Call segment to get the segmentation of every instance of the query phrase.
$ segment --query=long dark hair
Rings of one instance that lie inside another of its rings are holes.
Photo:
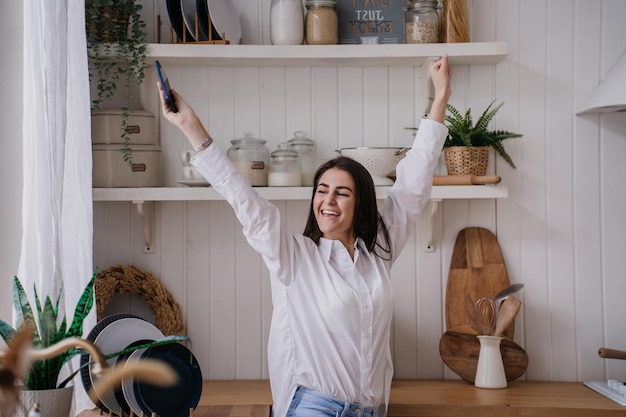
[[[389,232],[378,210],[374,185],[371,175],[363,165],[351,158],[339,156],[324,163],[318,168],[314,176],[314,184],[308,219],[303,234],[318,244],[322,234],[314,214],[313,200],[315,196],[320,178],[326,171],[332,168],[340,169],[350,174],[355,184],[355,210],[352,228],[355,235],[364,241],[368,250],[378,256],[386,260],[391,259],[391,252]],[[382,245],[378,240],[378,233],[380,229],[384,241]],[[380,248],[386,255],[382,256],[375,248]]]

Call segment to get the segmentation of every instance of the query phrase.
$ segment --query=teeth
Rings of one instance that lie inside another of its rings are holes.
[[[322,214],[326,215],[330,215],[337,216],[339,215],[339,213],[334,211],[328,210],[322,210]]]

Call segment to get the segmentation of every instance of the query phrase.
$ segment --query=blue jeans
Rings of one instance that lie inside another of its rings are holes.
[[[316,391],[303,387],[298,387],[295,393],[286,417],[378,417],[378,411],[361,405],[338,400]]]

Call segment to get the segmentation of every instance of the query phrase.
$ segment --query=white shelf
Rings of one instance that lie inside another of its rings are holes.
[[[223,45],[199,44],[148,44],[147,58],[158,59],[163,65],[239,66],[420,66],[429,58],[438,57],[447,52],[452,65],[487,65],[499,63],[508,53],[508,42],[473,42],[468,43],[404,44],[382,45]]]
[[[210,187],[151,187],[149,188],[93,188],[93,201],[129,201],[136,205],[137,211],[144,224],[144,253],[153,253],[154,201],[216,201],[223,200],[223,197]],[[424,230],[426,251],[434,251],[432,240],[434,217],[438,210],[441,201],[445,199],[492,199],[505,198],[509,195],[507,188],[503,186],[487,185],[478,185],[474,186],[433,186],[431,194],[431,200],[424,210],[422,229]],[[269,200],[298,201],[307,201],[311,199],[312,187],[254,187],[257,192]],[[391,186],[378,186],[375,193],[379,199],[384,199]]]
[[[224,200],[212,187],[182,187],[175,187],[123,188],[93,188],[93,201],[199,201]],[[508,197],[508,189],[504,186],[479,185],[469,186],[433,186],[431,194],[431,200],[460,199],[485,199],[504,198]],[[311,187],[255,187],[258,193],[269,200],[303,200],[308,201],[311,197],[312,191]],[[377,197],[381,199],[385,198],[387,191],[392,187],[376,187]]]

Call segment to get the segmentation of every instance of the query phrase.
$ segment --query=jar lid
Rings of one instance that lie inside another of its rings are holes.
[[[307,132],[303,131],[298,131],[294,132],[294,138],[290,139],[288,142],[289,145],[293,147],[303,146],[307,147],[311,147],[315,146],[315,142],[311,139],[307,137]]]
[[[271,157],[277,159],[287,159],[291,158],[296,159],[299,157],[298,153],[294,151],[289,149],[289,144],[287,143],[280,143],[276,146],[279,148],[271,153]]]
[[[437,9],[438,7],[438,0],[416,0],[411,4],[407,6],[408,10],[421,8],[422,7],[429,7]]]
[[[262,144],[266,144],[266,140],[254,137],[255,133],[247,131],[245,132],[244,133],[244,137],[240,138],[237,138],[230,141],[233,144],[238,144],[246,142]]]
[[[306,3],[306,7],[336,7],[336,1],[334,0],[307,0]]]

